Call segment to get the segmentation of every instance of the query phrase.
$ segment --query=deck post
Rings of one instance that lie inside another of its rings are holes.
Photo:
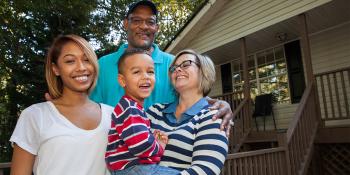
[[[311,57],[310,41],[309,39],[307,23],[306,15],[307,14],[303,13],[299,15],[298,14],[298,19],[300,30],[301,40],[300,40],[302,52],[302,57],[304,64],[304,71],[306,74],[306,85],[309,85],[310,83],[315,82],[315,77],[313,73],[313,69]],[[324,124],[321,117],[320,107],[317,84],[315,83],[315,94],[314,99],[316,106],[316,115],[319,125],[319,127],[324,127]]]
[[[240,39],[241,57],[241,61],[243,69],[243,78],[244,82],[243,87],[244,98],[248,99],[248,104],[250,100],[250,86],[248,74],[248,64],[246,46],[246,41],[244,37]],[[243,127],[245,131],[251,127],[251,114],[250,105],[248,105],[248,106],[244,112],[244,116],[246,117],[244,121],[248,121],[246,122],[245,122]]]
[[[306,83],[307,85],[311,83],[314,79],[312,64],[311,57],[310,43],[308,33],[306,16],[304,12],[303,14],[298,15],[298,19],[300,30],[300,34],[301,38],[300,40],[302,53],[302,57],[304,65],[304,71],[306,74]]]

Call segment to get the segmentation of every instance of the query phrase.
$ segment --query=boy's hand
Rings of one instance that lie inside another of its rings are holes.
[[[164,150],[165,148],[165,147],[168,142],[168,137],[165,133],[158,130],[155,130],[153,134],[155,138],[156,138],[158,142],[162,147]]]
[[[233,125],[232,118],[233,120],[233,114],[230,105],[226,101],[215,99],[213,99],[209,97],[207,97],[207,100],[210,105],[213,105],[208,108],[211,110],[216,110],[217,108],[218,112],[211,118],[214,120],[218,119],[216,118],[221,118],[223,119],[221,123],[220,129],[222,130],[226,129],[226,132],[227,138],[230,134],[230,130]]]

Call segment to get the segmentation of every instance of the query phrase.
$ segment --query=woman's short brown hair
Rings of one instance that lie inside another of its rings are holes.
[[[176,54],[175,58],[171,64],[170,67],[172,67],[175,63],[176,61],[181,55],[188,54],[194,55],[196,59],[196,61],[199,65],[200,72],[199,75],[199,89],[202,91],[203,95],[203,96],[207,96],[210,93],[211,89],[212,86],[215,81],[216,77],[215,67],[214,64],[211,59],[207,56],[199,54],[193,50],[189,49],[185,49]]]
[[[63,46],[67,44],[69,42],[73,42],[79,46],[94,68],[95,71],[93,83],[92,84],[88,90],[89,94],[94,88],[95,87],[98,75],[98,68],[97,57],[93,49],[89,43],[83,38],[79,36],[75,35],[62,35],[55,38],[48,52],[46,60],[45,71],[46,81],[47,83],[50,96],[54,99],[62,96],[63,88],[63,83],[59,75],[57,77],[53,71],[52,66],[53,64],[57,64],[57,61],[61,53]]]

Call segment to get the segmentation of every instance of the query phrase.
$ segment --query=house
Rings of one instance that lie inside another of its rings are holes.
[[[228,101],[232,106],[235,117],[235,125],[230,138],[230,153],[225,164],[223,174],[319,174],[350,174],[350,31],[350,1],[346,0],[268,0],[264,1],[252,0],[208,0],[205,4],[166,47],[166,51],[175,54],[181,50],[187,48],[193,49],[212,58],[216,66],[217,79],[210,96]],[[264,117],[253,117],[254,106],[251,102],[262,94],[273,94],[273,109],[274,117],[266,117],[266,127],[264,123]]]

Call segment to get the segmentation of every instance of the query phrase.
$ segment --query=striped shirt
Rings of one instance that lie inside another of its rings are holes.
[[[150,131],[150,120],[147,118],[142,106],[140,105],[129,97],[123,96],[118,103],[115,108],[112,114],[111,127],[109,131],[108,138],[108,143],[105,155],[107,166],[110,170],[122,170],[130,167],[134,165],[143,164],[154,164],[159,162],[160,158],[163,154],[164,150],[158,142]]]
[[[161,104],[156,104],[147,109],[147,116],[151,121],[151,129],[158,129],[164,132],[168,135],[169,142],[166,146],[164,154],[161,160],[160,165],[176,169],[181,171],[181,174],[202,175],[220,174],[222,168],[227,155],[228,147],[228,140],[224,131],[220,131],[221,118],[214,121],[213,122],[212,117],[217,111],[210,111],[207,105],[200,110],[191,118],[181,121],[178,123],[171,122],[165,115],[164,111],[170,104],[163,105]]]

